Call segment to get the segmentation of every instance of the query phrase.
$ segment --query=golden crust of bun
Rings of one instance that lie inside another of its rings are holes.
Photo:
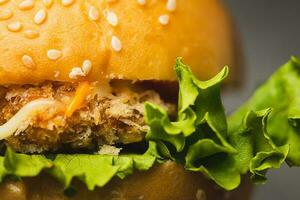
[[[14,84],[37,83],[47,80],[59,81],[98,80],[105,78],[112,79],[145,80],[161,80],[172,81],[176,79],[173,70],[176,57],[183,57],[185,62],[192,66],[193,71],[203,80],[216,74],[226,64],[235,66],[235,57],[234,34],[230,18],[227,14],[221,2],[217,0],[177,0],[176,7],[172,7],[172,2],[167,9],[167,0],[147,0],[145,5],[140,5],[137,0],[76,0],[62,1],[8,0],[0,4],[0,84]]]
[[[92,192],[88,191],[84,186],[76,182],[77,192],[72,198],[65,197],[63,193],[63,187],[50,177],[45,175],[34,178],[27,178],[22,181],[7,181],[4,183],[0,184],[0,194],[3,200],[54,200],[52,199],[59,200],[80,200],[84,199],[95,200],[110,200],[114,199],[131,200],[165,200],[169,199],[176,200],[209,200],[214,199],[223,200],[228,199],[233,200],[237,200],[241,199],[246,200],[250,200],[251,184],[246,181],[237,190],[229,192],[220,189],[213,183],[209,181],[198,173],[194,173],[188,172],[173,162],[167,162],[161,165],[157,165],[149,171],[145,172],[137,172],[123,180],[117,179],[114,180],[102,189],[99,188]]]

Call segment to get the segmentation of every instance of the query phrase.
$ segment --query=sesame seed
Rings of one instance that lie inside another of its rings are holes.
[[[113,50],[117,52],[120,52],[122,48],[122,44],[118,37],[114,36],[112,36],[111,45]]]
[[[169,11],[171,11],[171,12],[176,10],[176,4],[177,6],[176,1],[177,0],[168,0],[166,5],[166,9]]]
[[[24,33],[25,37],[31,39],[37,38],[39,35],[40,34],[36,31],[32,30],[25,30]]]
[[[196,193],[196,200],[200,200],[207,199],[206,193],[201,189],[198,189]]]
[[[137,0],[137,3],[141,5],[145,5],[146,4],[146,0]]]
[[[111,79],[115,79],[117,76],[113,73],[109,73],[111,74],[106,75],[106,78]]]
[[[97,21],[99,18],[99,12],[97,8],[93,6],[91,6],[89,10],[89,13],[88,14],[90,19],[94,21]]]
[[[10,0],[0,0],[0,5],[5,3],[9,1]]]
[[[72,68],[71,72],[69,74],[69,78],[74,79],[76,79],[80,76],[85,76],[85,75],[81,68],[79,67],[76,67]]]
[[[5,20],[11,18],[13,15],[12,11],[8,9],[1,9],[0,12],[0,20]]]
[[[138,200],[143,200],[144,198],[144,196],[142,195],[138,197]]]
[[[104,17],[105,15],[106,19],[110,25],[111,24],[113,26],[117,26],[118,24],[118,18],[115,12],[109,10],[105,10],[104,13]]]
[[[22,28],[22,24],[19,22],[14,22],[12,23],[7,25],[8,30],[13,32],[17,32],[21,30]]]
[[[62,55],[62,52],[60,50],[54,49],[50,49],[49,51],[48,49],[47,56],[50,60],[55,60],[59,59]]]
[[[61,1],[63,6],[69,6],[74,3],[74,0],[63,0]]]
[[[50,8],[52,6],[53,2],[53,0],[43,0],[43,2],[47,8]]]
[[[158,20],[161,25],[167,25],[169,22],[169,15],[165,15],[167,14],[159,16]]]
[[[24,10],[28,10],[33,8],[34,6],[34,2],[31,0],[25,0],[21,2],[20,1],[19,6],[18,4],[19,9]]]
[[[34,69],[36,65],[33,59],[31,59],[33,58],[27,55],[24,55],[22,58],[22,62],[24,65],[26,67],[30,69]]]
[[[45,10],[43,9],[39,10],[35,15],[34,18],[34,22],[37,24],[41,24],[46,20],[47,16],[47,14]]]
[[[60,71],[56,71],[58,70],[54,71],[54,77],[57,78],[59,77],[60,73]]]
[[[83,62],[82,69],[83,73],[86,75],[88,75],[92,68],[92,62],[90,60],[86,60]]]

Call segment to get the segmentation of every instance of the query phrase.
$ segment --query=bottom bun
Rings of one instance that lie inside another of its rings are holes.
[[[11,180],[7,180],[0,184],[0,196],[2,200],[170,200],[226,200],[239,200],[237,199],[250,200],[251,186],[249,181],[245,179],[240,187],[236,191],[227,192],[219,188],[213,183],[205,178],[199,173],[188,172],[173,162],[170,161],[163,164],[157,165],[147,172],[137,172],[123,180],[116,178],[103,188],[98,188],[94,191],[88,191],[82,183],[74,181],[74,185],[77,189],[71,197],[65,196],[62,185],[48,175],[44,174],[33,178],[25,178],[21,181]]]

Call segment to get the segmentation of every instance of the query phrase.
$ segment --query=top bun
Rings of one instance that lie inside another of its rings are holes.
[[[95,81],[103,79],[151,80],[174,81],[175,75],[173,68],[176,57],[183,57],[185,62],[191,66],[195,74],[201,79],[207,79],[214,75],[225,65],[235,66],[235,57],[234,34],[230,18],[221,4],[218,0],[106,0],[0,0],[0,84],[16,84],[39,83],[46,80],[59,81],[79,81],[84,80]]]

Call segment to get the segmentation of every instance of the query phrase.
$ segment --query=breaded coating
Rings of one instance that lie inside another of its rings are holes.
[[[51,152],[69,150],[77,150],[88,149],[97,151],[104,145],[127,144],[142,141],[148,129],[144,121],[144,103],[147,101],[152,102],[161,106],[172,112],[176,109],[170,103],[165,103],[155,91],[145,91],[135,92],[128,89],[126,90],[113,90],[107,95],[100,95],[96,93],[89,96],[86,103],[74,113],[70,118],[61,113],[54,115],[48,113],[44,113],[31,120],[22,131],[18,131],[12,136],[6,139],[5,143],[16,151],[26,153],[36,153]],[[11,86],[1,91],[4,101],[1,101],[0,107],[1,111],[1,124],[3,124],[18,112],[23,106],[32,101],[37,99],[44,98],[56,100],[62,102],[68,102],[73,98],[76,88],[76,84],[62,83],[55,83],[53,82],[40,85]]]

